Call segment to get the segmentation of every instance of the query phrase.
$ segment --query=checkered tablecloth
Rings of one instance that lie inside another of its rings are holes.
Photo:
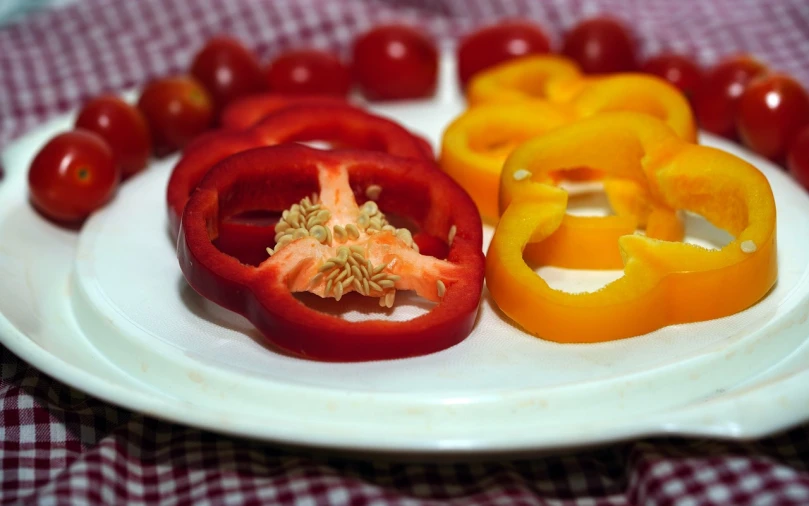
[[[809,425],[760,441],[740,443],[674,439],[646,439],[563,456],[479,464],[400,464],[296,453],[151,419],[92,399],[40,373],[0,346],[0,503],[63,504],[188,504],[286,503],[381,504],[602,505],[809,504]],[[139,85],[151,77],[184,71],[194,51],[210,36],[225,31],[248,43],[265,60],[277,52],[303,44],[345,51],[353,36],[373,25],[391,19],[416,23],[443,41],[450,41],[474,27],[503,16],[537,19],[559,43],[560,33],[585,16],[604,11],[626,19],[636,31],[644,56],[666,49],[692,54],[707,65],[727,54],[746,51],[809,85],[809,0],[578,0],[574,1],[392,0],[82,0],[60,10],[39,12],[0,30],[0,146],[55,114],[74,108],[89,96]]]

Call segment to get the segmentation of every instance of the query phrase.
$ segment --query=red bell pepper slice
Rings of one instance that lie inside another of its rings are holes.
[[[179,220],[189,196],[207,171],[216,163],[233,154],[253,148],[292,142],[302,142],[316,140],[330,141],[340,146],[381,151],[397,156],[433,160],[431,156],[425,154],[423,144],[404,128],[392,121],[348,105],[299,105],[284,108],[268,116],[250,129],[243,131],[224,131],[211,135],[204,144],[196,144],[186,151],[171,173],[167,188],[167,202],[172,236],[176,237],[179,230]]]
[[[365,151],[322,151],[298,145],[284,145],[245,151],[223,160],[208,173],[190,199],[184,211],[178,245],[179,264],[188,282],[199,294],[228,309],[246,316],[273,344],[298,356],[330,361],[363,361],[417,356],[442,350],[464,340],[474,325],[482,290],[484,267],[481,220],[472,199],[451,178],[424,161]],[[260,209],[286,212],[270,257],[256,267],[244,264],[214,246],[222,220],[242,212]],[[326,298],[359,297],[351,292],[378,298],[381,306],[392,307],[396,290],[411,290],[437,304],[429,312],[408,321],[374,320],[350,321],[309,308],[292,293],[307,292]],[[428,235],[448,238],[449,248],[446,260],[421,255],[413,244],[410,232],[387,225],[383,212],[410,219]],[[306,197],[314,193],[319,196],[316,205]]]
[[[224,129],[237,130],[244,130],[253,126],[270,114],[287,107],[301,105],[348,105],[347,101],[343,98],[325,95],[286,95],[274,93],[263,93],[245,97],[230,103],[223,110],[220,117],[220,124]]]
[[[223,129],[232,130],[245,130],[257,124],[265,117],[286,107],[302,105],[348,105],[347,101],[343,98],[326,95],[285,95],[273,93],[265,93],[248,96],[233,102],[223,110],[220,121]],[[435,154],[432,145],[420,135],[412,134],[421,144],[424,152],[430,159],[435,159]]]

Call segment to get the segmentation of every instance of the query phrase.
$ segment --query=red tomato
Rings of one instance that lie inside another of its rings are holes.
[[[748,56],[743,55],[730,58],[721,62],[705,75],[700,86],[695,93],[693,102],[696,118],[701,128],[707,131],[730,138],[736,138],[735,118],[738,100],[750,80],[766,71],[766,66]]]
[[[809,190],[809,125],[800,131],[793,142],[787,156],[787,167],[789,171],[793,176],[805,189]]]
[[[270,89],[274,92],[289,94],[331,95],[344,96],[348,93],[351,83],[350,71],[336,56],[326,52],[311,50],[302,50],[284,53],[271,63],[266,73],[266,79]]]
[[[260,91],[265,87],[260,64],[255,55],[238,41],[228,37],[214,37],[208,41],[195,57],[191,65],[190,74],[203,85],[210,95],[217,112],[228,103],[237,98]]]
[[[81,110],[74,125],[78,128],[93,131],[102,137],[111,148],[124,177],[131,175],[141,170],[146,166],[152,150],[151,138],[146,120],[141,112],[135,107],[116,96],[101,96],[88,101]]]
[[[546,34],[537,26],[528,22],[516,21],[505,21],[495,25],[489,26],[472,33],[463,39],[460,43],[458,51],[458,71],[461,84],[463,88],[475,73],[502,62],[513,58],[529,54],[538,54],[550,52],[550,44]]]
[[[774,160],[783,161],[788,149],[800,130],[809,123],[809,95],[799,83],[788,76],[779,74],[772,74],[752,80],[739,99],[736,126],[742,141],[755,152]]]
[[[370,99],[405,99],[431,96],[435,92],[438,70],[438,54],[435,44],[419,31],[405,26],[391,25],[376,28],[366,33],[357,39],[353,47],[353,69],[355,77],[363,93]]]
[[[632,35],[622,23],[612,18],[606,17],[599,17],[585,20],[581,22],[565,35],[562,53],[577,62],[585,73],[591,74],[596,73],[625,72],[635,70],[637,66],[635,45]]]
[[[156,154],[163,155],[183,147],[195,137],[205,131],[211,126],[213,118],[212,101],[202,85],[190,76],[182,76],[154,80],[146,86],[138,102],[138,107],[146,118],[151,130]]]
[[[102,137],[91,131],[79,129],[56,135],[40,150],[31,163],[28,174],[29,193],[32,204],[47,217],[62,222],[76,222],[85,218],[92,212],[100,207],[112,197],[118,187],[121,175],[112,150]]]
[[[682,91],[688,98],[692,98],[700,84],[702,77],[702,72],[700,68],[692,59],[678,54],[669,53],[659,55],[648,60],[641,66],[641,71],[661,77]]]

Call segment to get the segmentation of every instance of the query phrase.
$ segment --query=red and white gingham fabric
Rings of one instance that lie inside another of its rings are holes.
[[[266,445],[221,436],[151,419],[89,398],[35,370],[0,345],[0,504],[239,504],[243,503],[356,504],[618,505],[809,504],[809,426],[798,427],[785,434],[748,444],[676,439],[641,440],[563,456],[480,464],[399,464],[292,453]],[[304,45],[345,51],[354,36],[375,24],[392,20],[416,23],[437,38],[447,43],[476,26],[504,17],[532,18],[542,24],[558,43],[560,34],[581,18],[604,11],[624,19],[635,29],[644,56],[670,49],[695,55],[705,65],[728,54],[746,51],[809,85],[809,2],[805,0],[602,0],[549,1],[529,0],[84,0],[64,9],[38,13],[0,31],[0,146],[54,114],[74,108],[90,96],[137,86],[151,77],[183,72],[195,50],[212,34],[229,33],[248,43],[265,60],[280,51]]]

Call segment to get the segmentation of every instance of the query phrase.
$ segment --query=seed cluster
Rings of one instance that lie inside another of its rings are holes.
[[[282,217],[276,225],[275,248],[267,248],[268,255],[272,255],[293,241],[306,237],[313,237],[323,245],[330,246],[334,243],[343,244],[337,248],[336,255],[323,263],[310,281],[310,287],[325,282],[324,297],[332,296],[339,301],[346,292],[352,289],[364,296],[379,297],[379,306],[392,308],[396,294],[396,283],[402,277],[385,271],[389,263],[374,266],[368,257],[365,247],[358,244],[344,244],[359,240],[363,232],[368,235],[390,233],[418,253],[419,249],[408,229],[395,227],[390,224],[374,200],[379,197],[382,190],[378,185],[371,185],[366,190],[366,196],[370,199],[361,206],[355,222],[342,225],[336,224],[331,227],[327,224],[332,217],[329,210],[322,208],[317,195],[305,198],[282,213]],[[436,286],[439,297],[443,298],[446,288],[442,281],[438,280]],[[456,230],[454,226],[450,229],[448,239],[451,245]]]
[[[368,235],[387,231],[393,234],[407,245],[418,252],[420,247],[413,241],[411,232],[405,228],[397,228],[389,224],[384,213],[380,211],[376,202],[369,200],[360,207],[360,213],[357,219],[357,226],[360,230],[364,230]]]
[[[317,274],[310,280],[310,285],[315,285],[325,280],[324,296],[333,295],[338,302],[345,292],[351,287],[362,295],[379,297],[379,306],[392,308],[395,298],[395,282],[399,280],[400,276],[383,271],[388,265],[387,263],[374,266],[366,256],[365,248],[357,245],[339,247],[336,256],[328,259],[318,270]]]
[[[297,239],[305,237],[313,237],[322,244],[330,246],[333,241],[340,243],[359,239],[361,231],[365,231],[368,235],[387,231],[393,234],[407,245],[418,252],[420,247],[413,241],[411,232],[407,229],[393,227],[387,220],[374,201],[370,200],[364,203],[360,210],[356,223],[350,223],[344,226],[338,224],[331,227],[326,225],[332,214],[327,210],[321,208],[316,193],[311,198],[307,197],[283,212],[282,217],[276,225],[275,245],[274,249],[268,247],[267,251],[270,256],[284,246]]]
[[[275,249],[267,248],[267,253],[271,255],[294,240],[306,237],[312,237],[322,244],[331,245],[333,237],[331,230],[326,224],[331,217],[331,213],[325,209],[321,209],[317,195],[313,194],[311,198],[307,196],[297,204],[292,205],[290,209],[283,211],[282,216],[275,228]]]

